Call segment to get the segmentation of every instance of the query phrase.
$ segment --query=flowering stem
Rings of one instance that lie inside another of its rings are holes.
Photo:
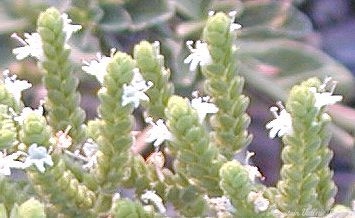
[[[257,191],[256,185],[252,183],[249,177],[249,172],[237,161],[233,160],[226,163],[222,166],[219,172],[221,179],[220,186],[226,196],[229,197],[232,203],[236,207],[235,217],[274,217],[270,214],[270,210],[266,210],[261,212],[256,212],[254,208],[258,206],[248,201],[249,194],[253,191]]]
[[[231,30],[231,19],[223,13],[218,13],[209,18],[203,33],[203,40],[208,44],[208,48],[212,58],[212,63],[206,66],[202,67],[202,73],[206,78],[205,87],[205,91],[211,96],[219,110],[211,119],[211,124],[214,130],[212,134],[215,143],[220,149],[221,153],[229,159],[232,159],[235,153],[246,146],[251,142],[251,136],[246,130],[250,122],[250,118],[245,112],[249,104],[249,98],[242,94],[244,83],[244,79],[236,74],[236,51],[234,44],[235,32]]]
[[[214,145],[210,144],[208,134],[200,122],[196,112],[185,99],[177,96],[172,96],[169,100],[166,112],[167,121],[167,125],[176,139],[171,143],[170,149],[176,154],[177,162],[176,171],[192,179],[197,187],[201,187],[201,193],[207,193],[211,196],[217,196],[221,194],[221,190],[218,186],[219,180],[218,171],[222,163],[222,161],[218,159],[219,157],[218,149]]]
[[[156,120],[160,118],[165,118],[164,110],[167,104],[169,98],[172,94],[174,89],[173,84],[169,82],[170,71],[164,67],[164,57],[160,53],[159,41],[152,44],[146,41],[143,41],[134,47],[134,57],[137,62],[137,65],[141,73],[145,80],[150,81],[154,84],[150,89],[146,92],[149,97],[149,104],[144,106],[147,106],[149,116],[150,116]]]
[[[78,80],[74,75],[72,66],[69,60],[70,50],[66,44],[66,41],[69,33],[63,30],[64,22],[62,17],[58,11],[53,8],[49,8],[39,16],[37,24],[38,26],[38,32],[40,35],[42,40],[45,59],[42,64],[45,71],[44,82],[48,92],[46,106],[48,113],[49,124],[53,127],[54,131],[64,130],[68,125],[72,126],[70,134],[75,143],[81,142],[85,136],[85,130],[83,124],[85,120],[85,112],[80,107],[80,94],[77,92]]]
[[[319,88],[320,84],[319,80],[312,78],[292,88],[286,106],[286,110],[291,114],[293,131],[291,134],[286,134],[282,139],[285,145],[282,151],[282,155],[283,165],[281,171],[281,179],[277,185],[279,192],[277,204],[280,210],[285,212],[290,211],[301,215],[303,211],[309,209],[316,209],[321,212],[326,213],[334,201],[334,197],[336,190],[334,183],[331,179],[332,174],[328,165],[333,153],[328,148],[329,138],[326,127],[329,122],[329,116],[325,114],[323,109],[315,107],[315,97],[314,93],[310,91],[311,87]]]
[[[108,210],[111,204],[112,195],[115,193],[117,185],[125,179],[125,167],[130,159],[130,147],[132,143],[132,137],[130,133],[133,125],[133,119],[132,114],[134,105],[130,104],[123,106],[122,105],[123,86],[130,83],[133,77],[133,70],[135,67],[135,61],[125,53],[117,52],[113,57],[107,68],[107,73],[104,78],[103,88],[99,91],[99,98],[101,102],[99,109],[99,113],[102,119],[100,125],[100,136],[97,140],[99,147],[97,159],[97,168],[95,172],[98,183],[101,189],[99,198],[96,207],[96,211],[103,212]]]
[[[96,198],[94,192],[90,191],[87,187],[81,184],[80,183],[69,170],[66,170],[65,163],[61,160],[55,160],[54,166],[48,169],[45,173],[41,173],[36,170],[28,170],[27,174],[34,186],[38,194],[44,198],[49,200],[53,204],[54,208],[53,209],[70,217],[96,217],[93,211],[89,209],[92,208]]]
[[[9,148],[15,144],[17,140],[17,130],[14,122],[12,118],[12,114],[10,113],[8,105],[4,105],[0,104],[0,133],[1,131],[0,138],[0,150],[5,148]]]

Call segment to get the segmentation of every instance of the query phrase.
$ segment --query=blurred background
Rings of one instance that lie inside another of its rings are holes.
[[[8,68],[22,79],[28,79],[34,86],[25,93],[25,103],[35,108],[46,93],[41,83],[42,71],[33,58],[17,62],[12,54],[12,49],[20,45],[10,35],[15,32],[21,36],[26,32],[36,32],[36,20],[39,13],[51,5],[69,14],[75,24],[81,24],[84,28],[71,39],[72,53],[71,57],[75,66],[74,70],[81,82],[79,88],[82,95],[82,107],[86,110],[88,119],[95,118],[98,101],[95,95],[100,86],[94,77],[84,74],[81,69],[82,61],[93,59],[98,51],[108,56],[112,47],[131,54],[134,45],[144,39],[152,42],[157,40],[161,42],[161,52],[165,57],[166,64],[171,70],[176,93],[191,98],[191,92],[202,87],[202,77],[199,71],[190,73],[187,65],[183,64],[183,60],[189,53],[185,45],[186,40],[199,40],[209,10],[229,12],[233,10],[237,11],[236,21],[244,27],[238,32],[237,44],[239,48],[238,57],[238,71],[246,80],[245,94],[251,97],[251,104],[248,111],[252,118],[250,132],[254,135],[254,139],[248,150],[254,151],[256,155],[253,159],[254,164],[259,167],[266,178],[264,184],[275,185],[279,177],[280,159],[280,139],[269,139],[264,125],[273,118],[268,109],[277,101],[286,99],[289,87],[314,75],[322,79],[329,75],[339,82],[336,92],[345,96],[342,104],[329,107],[328,111],[334,122],[329,128],[333,135],[331,147],[334,152],[334,158],[331,165],[335,172],[335,181],[339,189],[337,202],[348,203],[355,197],[355,150],[354,146],[355,118],[355,1],[351,0],[180,0],[79,0],[67,1],[45,0],[0,0],[0,71]],[[142,118],[138,110],[136,117]]]

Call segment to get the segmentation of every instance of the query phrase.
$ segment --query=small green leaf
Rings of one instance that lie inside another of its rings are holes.
[[[296,41],[284,40],[269,40],[261,42],[240,43],[240,55],[243,61],[241,63],[242,67],[251,74],[263,74],[268,78],[285,90],[287,90],[295,84],[314,76],[323,79],[327,76],[331,76],[334,80],[339,82],[337,89],[338,92],[346,97],[350,97],[349,92],[354,85],[351,73],[339,63],[321,51],[315,48]],[[284,94],[280,93],[280,96],[284,97]],[[252,78],[248,76],[247,80]],[[268,88],[272,89],[275,87],[270,87]]]

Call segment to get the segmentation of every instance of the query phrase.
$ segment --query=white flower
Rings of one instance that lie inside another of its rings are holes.
[[[17,59],[21,60],[29,56],[35,57],[36,58],[40,61],[44,61],[45,58],[43,50],[43,43],[40,34],[36,32],[32,33],[25,33],[24,35],[25,39],[23,39],[16,34],[17,33],[12,34],[12,37],[19,41],[22,45],[22,47],[20,47],[13,49],[13,54],[15,54]],[[63,31],[66,35],[65,43],[65,47],[69,47],[67,44],[67,42],[73,33],[81,29],[81,25],[73,25],[71,24],[72,20],[68,18],[68,14],[62,14],[61,16],[63,23]]]
[[[195,48],[192,47],[193,41],[187,41],[186,44],[191,53],[188,57],[185,58],[184,63],[186,64],[190,64],[190,68],[189,69],[190,71],[194,71],[196,70],[198,65],[203,66],[207,65],[212,63],[212,58],[208,49],[208,44],[199,40],[195,42]]]
[[[256,153],[247,151],[246,156],[245,163],[245,167],[248,172],[249,178],[253,183],[255,183],[255,179],[258,178],[264,179],[264,178],[257,167],[249,165],[249,161],[251,157],[255,155],[255,154]]]
[[[274,116],[276,118],[275,119],[267,123],[266,126],[267,129],[270,129],[269,136],[271,138],[275,138],[277,134],[277,136],[281,137],[284,135],[288,135],[292,134],[293,130],[292,125],[292,120],[291,116],[285,109],[282,105],[280,102],[279,105],[280,109],[281,109],[280,114],[276,114],[279,109],[279,108],[275,107],[271,107],[270,110]]]
[[[92,139],[88,139],[87,142],[85,142],[82,148],[83,152],[86,157],[87,163],[83,165],[83,168],[86,169],[90,169],[88,170],[95,168],[93,167],[97,165],[97,162],[98,146]]]
[[[72,34],[73,33],[78,31],[83,27],[80,25],[73,25],[71,24],[72,20],[68,17],[68,14],[64,13],[61,16],[61,17],[63,21],[63,32],[67,33],[66,34],[66,41],[68,41]]]
[[[42,116],[43,114],[43,107],[41,104],[37,109],[33,109],[29,107],[27,107],[23,108],[21,114],[19,116],[15,116],[14,119],[16,121],[21,125],[23,124],[24,120],[26,120],[29,115],[34,114],[38,116]]]
[[[315,100],[315,107],[319,108],[319,109],[323,107],[323,106],[332,105],[336,103],[337,102],[341,101],[343,97],[340,95],[333,95],[336,86],[336,82],[334,80],[332,83],[330,87],[330,91],[328,93],[326,90],[329,83],[332,79],[331,77],[327,77],[324,81],[322,85],[320,87],[318,92],[316,87],[311,87],[310,90],[313,94],[314,92]]]
[[[82,66],[82,70],[91,75],[95,76],[100,83],[103,84],[104,80],[104,76],[106,75],[107,71],[107,67],[110,62],[111,62],[112,58],[113,57],[110,57],[104,56],[99,53],[97,53],[96,56],[97,60],[91,60],[90,62],[84,61],[82,62],[86,65]]]
[[[192,94],[194,98],[191,101],[191,107],[195,109],[197,111],[200,123],[202,123],[204,120],[207,114],[213,114],[218,112],[218,107],[214,104],[209,102],[210,98],[209,96],[202,97],[198,97],[198,92],[196,91],[192,93]]]
[[[256,192],[252,191],[248,194],[247,201],[254,204],[254,211],[257,213],[266,211],[268,208],[270,203],[269,200],[263,197],[263,193],[261,192]]]
[[[141,196],[141,200],[145,203],[148,204],[149,202],[153,203],[156,208],[158,209],[159,213],[164,214],[166,211],[166,209],[163,203],[163,202],[162,198],[158,195],[157,195],[155,191],[147,190],[146,190],[144,194]]]
[[[70,125],[65,129],[64,133],[62,130],[58,131],[55,135],[55,137],[52,137],[50,140],[52,144],[55,144],[55,150],[62,151],[60,150],[64,150],[70,147],[71,144],[72,146],[72,139],[68,134],[70,130],[73,127]]]
[[[165,140],[170,140],[170,142],[173,138],[173,136],[164,123],[165,122],[161,119],[159,119],[155,124],[152,119],[153,118],[148,117],[146,120],[147,123],[151,124],[152,127],[147,131],[148,136],[146,140],[148,142],[154,142],[153,146],[157,147],[162,144]]]
[[[5,153],[0,152],[0,176],[2,175],[7,176],[11,175],[11,171],[10,168],[17,168],[21,169],[25,167],[24,166],[22,162],[15,160],[21,155],[26,155],[25,153],[18,151],[7,156]]]
[[[46,148],[41,146],[39,148],[37,144],[33,144],[29,147],[28,151],[28,155],[24,163],[25,168],[32,166],[30,165],[35,165],[38,170],[42,173],[45,172],[45,168],[44,165],[53,166],[53,162],[51,156],[47,153],[47,149]]]
[[[206,195],[205,194],[204,198],[210,206],[214,208],[219,212],[227,212],[232,213],[236,212],[236,210],[234,206],[233,206],[228,198],[224,196],[220,197],[216,197],[210,198]]]
[[[243,27],[239,24],[238,23],[234,23],[235,21],[236,16],[237,12],[236,11],[233,11],[229,12],[229,15],[231,18],[230,31],[232,32],[236,30],[240,29]]]
[[[147,82],[145,81],[137,68],[136,67],[133,71],[134,74],[131,82],[129,85],[125,84],[124,83],[123,89],[122,102],[122,106],[132,103],[134,104],[134,108],[137,108],[139,105],[141,100],[144,101],[149,101],[149,97],[144,93],[153,85],[150,81]]]
[[[32,85],[32,84],[25,80],[17,80],[17,76],[15,75],[10,76],[9,74],[10,74],[9,70],[5,70],[3,73],[4,79],[4,83],[6,90],[12,94],[16,102],[17,102],[19,105],[22,94],[22,90],[23,91],[33,86]]]
[[[43,43],[39,34],[40,33],[34,32],[36,33],[25,33],[24,35],[25,39],[24,40],[15,33],[11,36],[17,40],[24,46],[13,49],[13,53],[16,57],[16,59],[21,60],[29,56],[35,57],[36,58],[41,61],[45,60],[44,59],[44,54],[42,46],[43,46]]]

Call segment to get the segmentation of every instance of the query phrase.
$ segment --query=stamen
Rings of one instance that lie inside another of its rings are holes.
[[[231,23],[234,23],[236,16],[237,12],[235,11],[230,11],[228,15],[231,17]]]
[[[274,117],[277,118],[279,115],[277,113],[279,109],[279,108],[273,106],[273,107],[270,108],[270,110]]]
[[[111,48],[110,51],[110,57],[113,57],[117,50],[116,48]],[[101,54],[100,55],[101,57]]]
[[[188,40],[187,42],[186,40],[186,45],[188,49],[192,52],[194,51],[194,48],[191,46],[193,45],[193,41],[192,40]]]
[[[10,36],[20,42],[22,45],[28,45],[28,43],[20,37],[16,34],[18,33],[14,33]]]
[[[337,81],[333,81],[332,84],[330,91],[331,94],[333,94],[337,85],[338,82]]]
[[[251,157],[255,155],[255,153],[253,152],[247,151],[245,161],[245,165],[249,165],[249,161]]]
[[[68,125],[63,134],[65,135],[69,135],[68,134],[72,127],[71,125]]]
[[[285,108],[281,101],[277,101],[279,102],[276,102],[276,104],[280,109],[281,110],[285,109]]]

